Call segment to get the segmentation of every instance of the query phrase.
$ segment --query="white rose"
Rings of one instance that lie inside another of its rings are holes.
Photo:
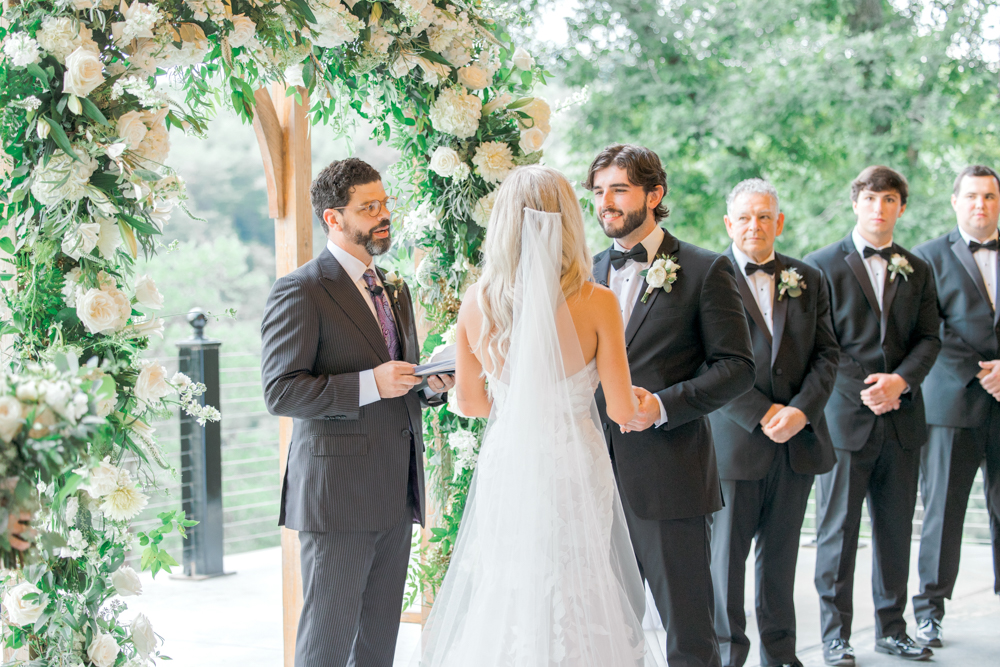
[[[127,112],[118,118],[116,125],[116,129],[118,136],[128,144],[129,148],[136,149],[142,142],[148,131],[146,126],[142,119],[142,113],[133,110]]]
[[[242,14],[236,14],[232,16],[233,29],[229,36],[229,42],[232,47],[241,47],[248,43],[254,36],[256,32],[256,24],[249,18]]]
[[[527,71],[532,69],[535,63],[534,58],[522,47],[518,47],[515,51],[512,59],[515,66],[522,71]]]
[[[97,631],[90,645],[87,650],[87,655],[95,667],[111,667],[115,662],[119,654],[120,649],[116,640],[111,634],[107,634]]]
[[[476,172],[488,182],[493,183],[499,183],[504,180],[514,166],[513,161],[513,153],[509,145],[504,142],[491,141],[484,142],[478,146],[472,161],[476,168]]]
[[[290,65],[284,70],[283,77],[287,86],[294,86],[305,87],[303,76],[304,65],[300,63],[298,64]]]
[[[535,127],[541,129],[547,136],[551,130],[550,122],[551,116],[551,108],[545,100],[539,97],[534,97],[528,104],[517,110],[527,114],[531,120],[521,118],[520,122],[523,128]]]
[[[103,66],[97,53],[82,45],[66,57],[66,71],[64,75],[63,92],[81,97],[85,97],[105,80],[103,74]]]
[[[162,339],[164,330],[164,322],[161,318],[151,317],[152,318],[140,320],[135,322],[127,328],[127,332],[130,336],[137,337],[149,337],[156,336]]]
[[[520,136],[519,147],[524,155],[540,151],[546,138],[545,132],[538,128],[531,128],[522,131]]]
[[[471,89],[478,90],[485,88],[491,84],[491,77],[483,70],[479,67],[474,65],[469,65],[457,70],[458,82]]]
[[[116,571],[111,574],[111,582],[118,594],[123,597],[138,596],[142,594],[142,583],[140,578],[134,569],[126,565],[122,565]]]
[[[440,176],[445,177],[451,176],[462,161],[458,153],[450,147],[444,146],[436,148],[430,161],[429,168]]]
[[[158,400],[170,394],[173,390],[166,381],[166,370],[162,365],[148,360],[143,363],[143,367],[136,381],[135,390],[136,397],[146,402]]]
[[[119,320],[120,310],[114,296],[105,291],[92,288],[77,297],[76,313],[78,317],[90,333],[95,334],[115,331]]]
[[[397,79],[406,76],[417,64],[415,57],[405,56],[401,53],[393,62],[389,68],[390,73]]]
[[[149,620],[144,614],[138,614],[131,624],[131,636],[133,644],[140,655],[143,659],[147,659],[154,650],[157,643],[157,638]]]
[[[136,150],[136,152],[141,158],[150,162],[154,163],[154,167],[162,165],[166,162],[170,149],[169,133],[164,124],[160,123],[150,128],[140,144]]]
[[[24,423],[22,417],[23,406],[15,397],[7,395],[0,397],[0,440],[9,443],[15,438],[22,428]]]
[[[23,598],[30,594],[41,594],[41,592],[35,585],[25,581],[9,590],[3,601],[3,606],[7,612],[8,620],[10,624],[22,627],[35,623],[43,614],[46,605],[37,600],[27,601]]]
[[[81,256],[89,255],[93,249],[97,246],[101,227],[99,223],[85,223],[80,225],[75,231],[66,235],[62,243],[62,251],[66,254],[74,259],[79,260]]]
[[[661,287],[666,283],[667,277],[667,269],[661,264],[654,264],[648,271],[645,277],[647,284],[655,288]]]
[[[158,66],[167,62],[167,48],[154,39],[138,39],[134,48],[128,59],[130,65],[148,74],[154,73]],[[176,51],[171,45],[170,49]]]
[[[156,310],[162,309],[164,304],[162,295],[158,291],[155,283],[151,277],[147,274],[143,274],[135,281],[135,296],[139,304],[144,306],[149,309]]]
[[[74,471],[86,477],[86,481],[80,488],[86,491],[94,498],[100,498],[107,495],[113,491],[118,487],[119,469],[110,463],[110,457],[106,457],[98,466],[90,470],[84,469]]]

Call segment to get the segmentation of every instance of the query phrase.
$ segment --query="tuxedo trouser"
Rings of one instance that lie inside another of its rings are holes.
[[[303,591],[303,604],[296,640],[295,667],[392,667],[400,619],[412,538],[412,509],[409,505],[397,525],[381,532],[299,532]]]
[[[719,639],[722,662],[728,667],[743,667],[749,655],[750,641],[746,634],[745,595],[746,561],[755,539],[756,611],[761,640],[760,661],[763,667],[792,663],[795,659],[796,625],[794,605],[794,584],[801,529],[814,476],[798,474],[791,469],[787,445],[779,445],[767,474],[760,480],[721,480],[725,507],[714,514],[712,528],[712,571],[715,596],[715,626]]]
[[[624,493],[619,487],[625,517],[643,581],[648,582],[667,635],[666,654],[669,667],[721,667],[718,643],[713,623],[714,603],[710,565],[711,558],[710,515],[679,519],[653,520],[639,518],[630,507]]]
[[[977,428],[959,428],[931,425],[928,445],[921,452],[920,487],[924,510],[918,562],[920,592],[913,597],[914,613],[918,621],[929,619],[941,621],[945,613],[945,599],[951,598],[958,575],[963,528],[968,502],[976,473],[982,466],[987,506],[991,530],[994,568],[994,591],[1000,593],[1000,406],[993,406],[988,423]]]
[[[900,445],[891,421],[879,416],[863,448],[854,452],[836,448],[837,461],[832,471],[816,477],[817,541],[815,584],[820,600],[822,638],[824,642],[839,639],[847,640],[851,637],[854,579],[862,510],[866,498],[872,525],[872,584],[875,612],[876,638],[896,637],[906,632],[906,623],[903,616],[906,604],[913,517],[918,483],[920,449],[907,450]]]

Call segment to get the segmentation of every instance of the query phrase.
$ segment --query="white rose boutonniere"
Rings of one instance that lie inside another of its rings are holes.
[[[404,289],[404,280],[394,272],[390,271],[385,273],[385,279],[384,283],[388,294],[395,299],[398,293]]]
[[[890,273],[890,282],[894,280],[898,275],[902,276],[904,280],[908,280],[908,276],[912,274],[914,270],[912,266],[906,258],[900,254],[893,253],[888,265],[888,269]]]
[[[639,274],[645,277],[648,286],[641,299],[641,303],[646,303],[651,293],[656,289],[661,288],[668,293],[672,290],[672,285],[677,279],[677,275],[681,267],[674,256],[658,255],[648,269],[644,270]]]
[[[795,268],[780,271],[780,280],[778,286],[779,295],[777,300],[781,300],[786,295],[793,299],[799,297],[806,288],[806,284],[803,278]]]

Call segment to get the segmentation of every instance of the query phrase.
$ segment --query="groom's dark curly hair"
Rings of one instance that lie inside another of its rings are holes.
[[[643,187],[645,193],[651,192],[658,185],[663,187],[663,197],[654,211],[654,217],[657,222],[668,217],[670,212],[665,202],[669,190],[665,171],[657,154],[648,148],[631,144],[613,144],[603,149],[590,165],[584,187],[589,190],[593,190],[595,173],[613,165],[626,170],[630,183]]]
[[[357,158],[349,158],[333,162],[323,169],[313,182],[310,189],[311,203],[323,229],[324,234],[328,234],[328,225],[323,219],[325,210],[347,206],[354,187],[382,180],[379,172],[366,162]]]

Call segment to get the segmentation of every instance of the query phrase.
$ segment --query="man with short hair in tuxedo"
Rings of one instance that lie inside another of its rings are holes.
[[[912,523],[917,489],[921,447],[926,443],[927,433],[921,385],[941,347],[938,310],[933,277],[926,263],[892,241],[895,223],[905,210],[909,188],[904,176],[886,166],[875,166],[864,169],[851,185],[852,206],[858,220],[849,236],[806,257],[806,262],[821,270],[830,290],[832,318],[840,349],[837,380],[825,411],[837,456],[833,470],[817,477],[817,552],[815,583],[820,599],[824,661],[830,665],[853,666],[856,659],[850,641],[853,613],[854,576],[862,511],[866,496],[872,521],[873,589],[877,651],[912,660],[928,660],[933,652],[914,643],[907,633],[903,614],[906,605]]]
[[[724,666],[743,667],[750,651],[744,608],[745,564],[755,538],[757,583],[756,608],[761,641],[760,658],[762,667],[803,666],[796,656],[794,585],[800,533],[814,476],[831,470],[836,459],[823,410],[832,391],[837,371],[838,347],[832,324],[828,288],[818,269],[774,251],[775,240],[783,231],[784,221],[775,187],[760,178],[740,182],[727,197],[726,229],[733,242],[726,254],[736,267],[736,279],[750,327],[756,370],[755,387],[710,415],[725,506],[713,516],[712,571],[715,596],[715,624]]]
[[[929,443],[921,452],[921,492],[924,510],[918,565],[920,592],[912,599],[917,623],[916,642],[929,646],[941,646],[945,599],[951,597],[958,573],[963,527],[970,492],[978,468],[983,467],[994,559],[994,591],[1000,592],[1000,381],[1000,313],[997,309],[998,218],[1000,214],[1000,177],[992,168],[978,165],[966,167],[956,179],[951,200],[958,226],[943,236],[918,246],[913,252],[928,262],[934,276],[942,324],[942,350],[924,383],[927,393],[936,398],[927,405]]]

